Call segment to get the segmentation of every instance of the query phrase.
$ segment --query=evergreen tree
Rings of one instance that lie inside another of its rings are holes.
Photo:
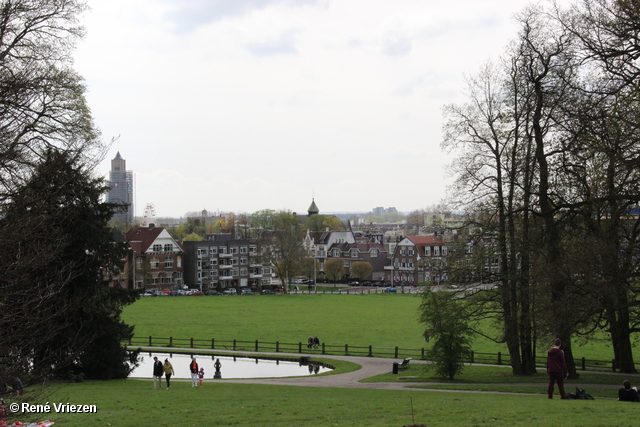
[[[101,201],[107,188],[103,180],[92,177],[77,158],[67,152],[50,149],[9,203],[3,206],[0,218],[0,267],[4,273],[0,281],[0,355],[3,359],[4,376],[16,375],[36,381],[49,375],[84,374],[90,378],[123,378],[129,374],[127,351],[119,343],[133,335],[133,328],[119,320],[122,308],[136,300],[137,293],[109,286],[108,279],[119,271],[127,250],[126,242],[115,242],[108,224],[116,206]]]

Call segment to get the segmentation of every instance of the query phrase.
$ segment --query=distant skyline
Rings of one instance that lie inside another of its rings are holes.
[[[263,209],[305,212],[314,196],[321,212],[367,212],[383,203],[405,213],[441,202],[450,181],[445,168],[451,159],[440,149],[443,104],[464,101],[465,77],[476,73],[485,61],[498,59],[518,31],[512,16],[531,2],[520,0],[451,0],[446,2],[418,0],[375,1],[365,0],[87,0],[91,9],[80,20],[88,32],[75,53],[75,67],[86,80],[88,104],[105,141],[117,138],[96,172],[105,177],[118,150],[135,176],[135,216],[142,216],[147,201],[155,204],[157,217],[180,217],[190,211],[227,211],[251,213]]]

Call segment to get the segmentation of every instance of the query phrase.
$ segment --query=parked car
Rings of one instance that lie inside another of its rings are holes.
[[[243,290],[242,288],[241,295],[252,295],[254,294],[252,290],[247,288],[244,288]]]
[[[169,289],[162,289],[162,292],[168,295],[169,295],[173,292]]]
[[[175,297],[176,296],[182,296],[186,295],[186,292],[183,290],[177,290],[173,293]]]
[[[387,293],[397,293],[397,292],[396,288],[392,287],[388,287],[384,289],[384,292]]]
[[[237,292],[235,288],[229,288],[223,291],[224,296],[225,295],[237,295]]]
[[[275,293],[276,292],[270,289],[264,289],[263,291],[262,289],[262,294],[265,295],[274,295]]]
[[[204,295],[203,292],[198,289],[189,289],[186,294],[187,295],[192,296],[201,295],[199,296]]]
[[[222,295],[222,293],[214,290],[209,290],[205,292],[205,295]]]
[[[361,284],[357,281],[353,281],[348,284],[351,286],[358,286]]]
[[[154,291],[154,296],[167,296],[169,295],[164,292],[159,290],[155,290],[157,291]]]

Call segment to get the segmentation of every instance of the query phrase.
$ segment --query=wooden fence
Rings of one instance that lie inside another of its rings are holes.
[[[294,353],[357,356],[391,358],[402,359],[407,358],[426,359],[426,348],[411,349],[396,347],[390,347],[356,346],[347,344],[341,345],[320,344],[317,350],[307,348],[307,343],[299,342],[295,343],[258,341],[225,340],[167,337],[169,338],[151,337],[135,337],[124,343],[131,347],[141,346],[148,347],[158,347],[221,350],[281,353]],[[496,365],[509,365],[509,356],[501,353],[484,353],[472,352],[470,358],[464,363]],[[584,357],[575,359],[578,370],[589,371],[608,371],[617,372],[617,367],[615,361],[608,361],[588,360]],[[546,357],[537,355],[536,360],[537,368],[545,368],[546,362]]]

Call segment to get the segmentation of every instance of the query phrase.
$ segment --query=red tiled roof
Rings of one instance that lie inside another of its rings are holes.
[[[446,244],[442,239],[434,235],[428,235],[426,236],[407,236],[408,239],[418,246],[438,246]]]
[[[152,228],[134,228],[127,232],[125,238],[130,242],[130,246],[134,251],[136,253],[141,253],[146,252],[153,243],[164,229],[165,228],[159,227]]]

